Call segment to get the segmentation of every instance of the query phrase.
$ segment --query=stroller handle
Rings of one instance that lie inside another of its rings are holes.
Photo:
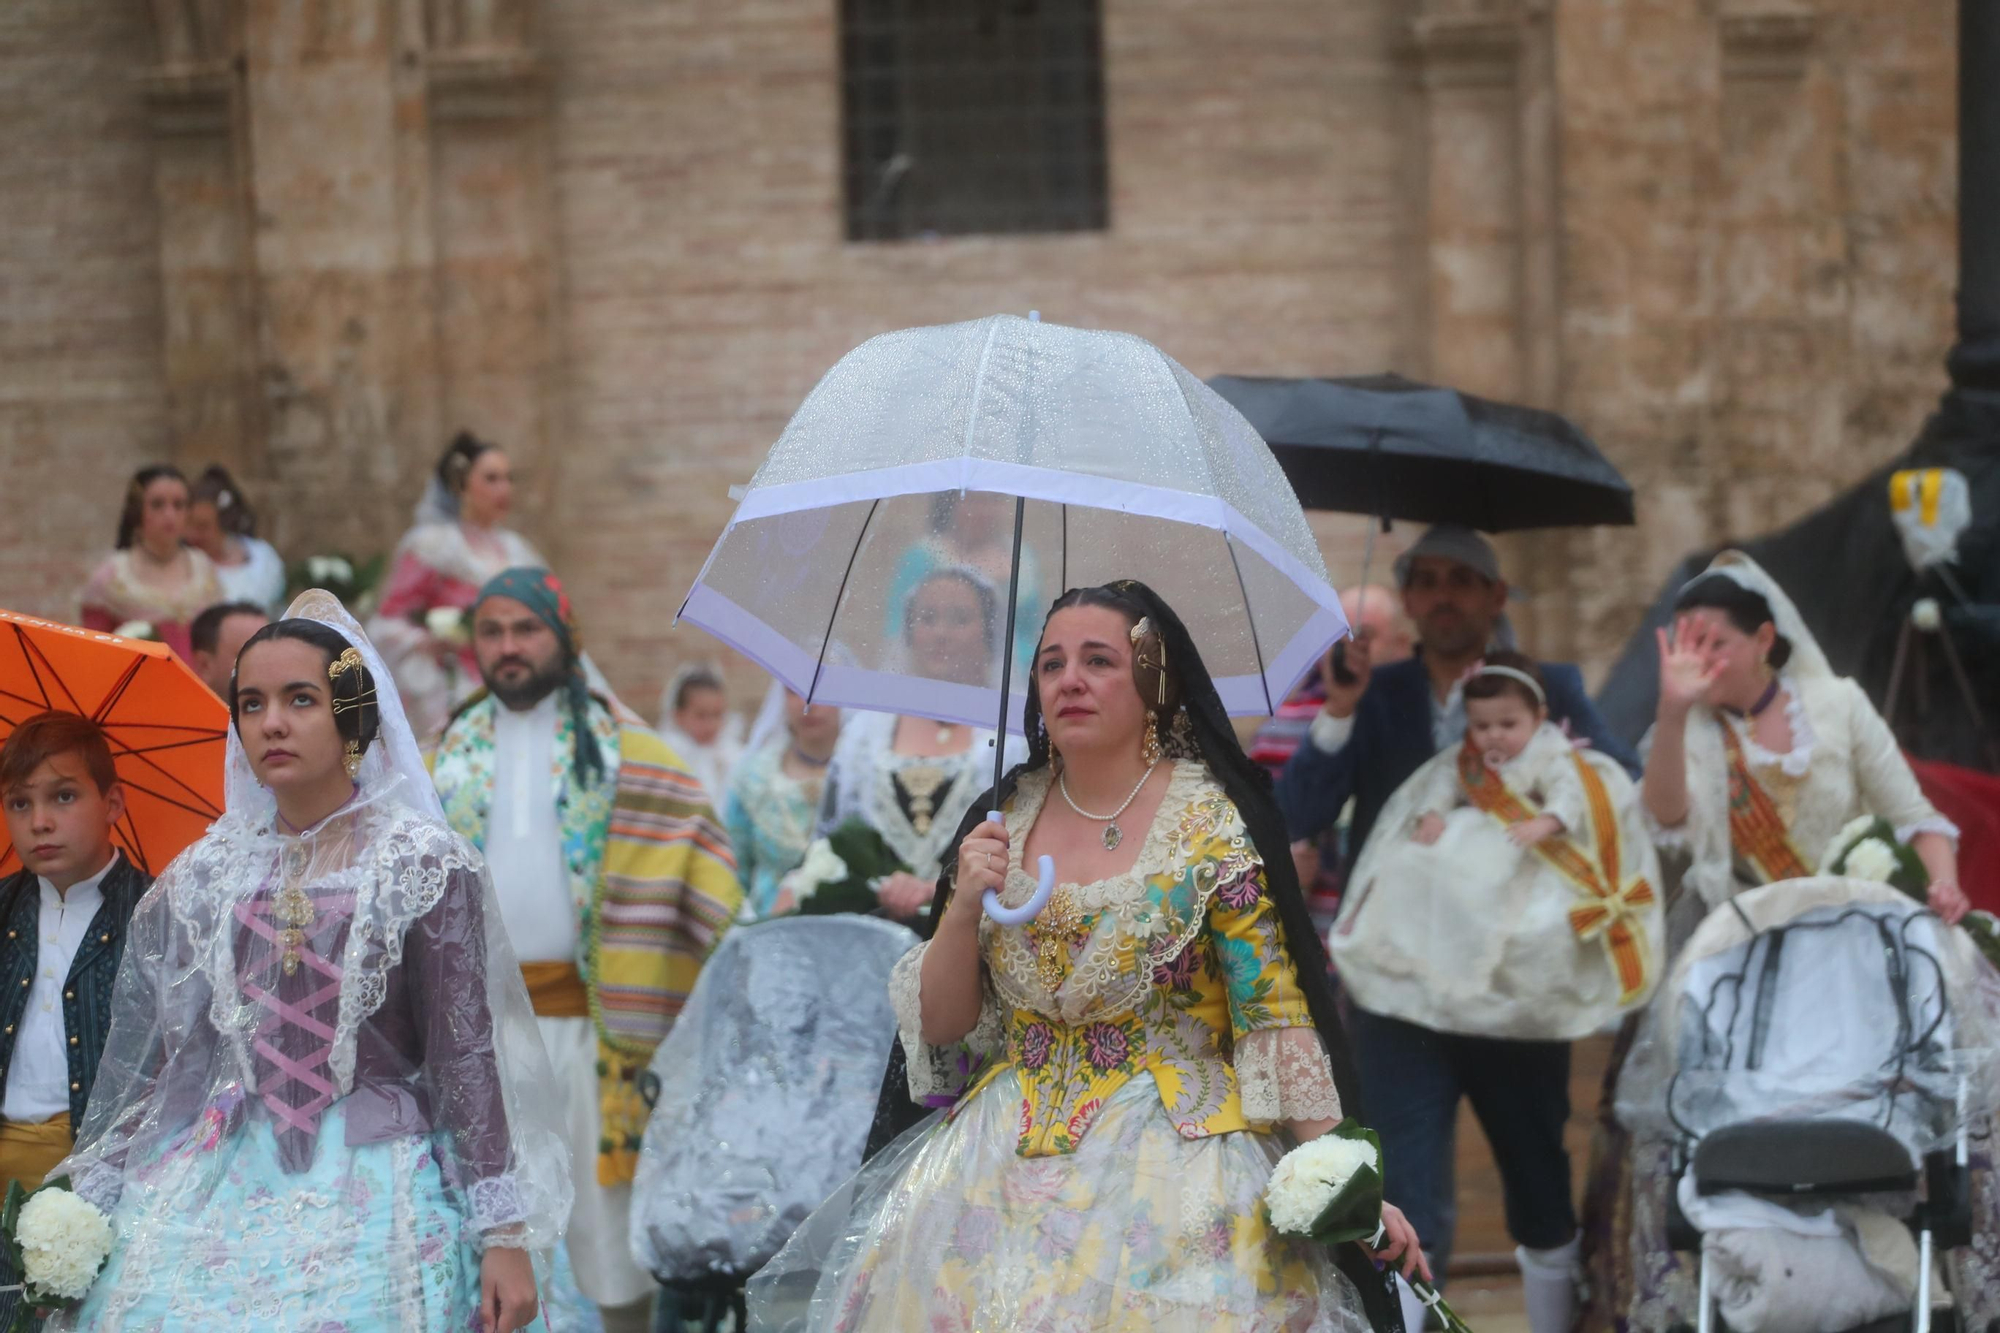
[[[1043,854],[1038,860],[1037,887],[1027,901],[1017,907],[1010,908],[1002,905],[995,890],[989,889],[983,893],[983,908],[987,916],[1002,926],[1016,926],[1025,924],[1038,916],[1045,907],[1052,893],[1057,878],[1052,857]],[[998,823],[1002,821],[1001,812],[989,812],[989,820]]]

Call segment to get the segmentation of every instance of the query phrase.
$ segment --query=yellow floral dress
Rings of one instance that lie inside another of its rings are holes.
[[[1322,1251],[1272,1234],[1261,1199],[1273,1163],[1290,1141],[1274,1131],[1285,1121],[1339,1117],[1339,1100],[1255,852],[1235,808],[1201,764],[1179,762],[1132,872],[1090,885],[1062,885],[1041,916],[1024,927],[980,926],[987,996],[977,1028],[956,1048],[925,1047],[919,1036],[920,945],[900,962],[891,985],[916,1098],[952,1106],[896,1141],[814,1214],[749,1286],[753,1327],[826,1330],[1132,1330],[1136,1333],[1365,1330],[1358,1298]],[[1023,847],[1049,789],[1047,773],[1024,774],[1006,817],[1013,846]],[[1034,886],[1017,870],[1002,897],[1018,903]]]

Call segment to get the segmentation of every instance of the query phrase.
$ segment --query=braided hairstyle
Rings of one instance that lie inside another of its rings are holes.
[[[329,671],[329,699],[337,732],[343,743],[353,742],[357,753],[365,754],[379,733],[376,682],[357,654],[337,671],[333,669],[355,650],[348,640],[334,629],[317,621],[296,618],[277,621],[261,628],[246,641],[237,660],[257,644],[281,639],[303,642],[323,651]],[[233,722],[241,729],[235,671],[232,667],[229,705]]]
[[[1361,1117],[1360,1090],[1330,979],[1328,956],[1309,913],[1290,853],[1290,840],[1267,772],[1249,759],[1240,745],[1212,679],[1180,617],[1150,587],[1133,579],[1067,591],[1050,607],[1049,616],[1070,607],[1093,606],[1117,610],[1135,626],[1143,618],[1151,624],[1135,651],[1135,684],[1145,705],[1161,719],[1160,735],[1168,750],[1200,759],[1235,806],[1265,871],[1265,893],[1273,905],[1311,1017],[1326,1050],[1345,1115]],[[1023,717],[1030,757],[1003,777],[998,788],[973,802],[944,857],[935,902],[919,929],[928,936],[944,913],[955,887],[958,846],[992,809],[1005,809],[1023,773],[1047,768],[1053,756],[1037,689],[1028,689]],[[930,1111],[908,1099],[905,1055],[899,1039],[892,1053],[866,1150],[870,1156]],[[1357,1246],[1342,1245],[1334,1252],[1337,1264],[1359,1290],[1370,1321],[1378,1330],[1399,1330],[1402,1324],[1391,1284]]]

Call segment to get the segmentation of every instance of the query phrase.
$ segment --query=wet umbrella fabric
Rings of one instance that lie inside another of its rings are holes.
[[[0,610],[0,743],[22,722],[45,711],[73,712],[94,719],[105,731],[126,797],[126,813],[114,829],[113,840],[142,871],[155,876],[184,848],[202,836],[222,812],[228,709],[164,644],[134,641]],[[18,872],[21,863],[4,828],[0,826],[0,876]]]
[[[1558,414],[1489,400],[1391,375],[1348,378],[1274,378],[1219,376],[1209,382],[1266,440],[1305,508],[1358,513],[1414,522],[1458,524],[1486,532],[1569,526],[1628,525],[1635,521],[1632,488],[1582,431]]]

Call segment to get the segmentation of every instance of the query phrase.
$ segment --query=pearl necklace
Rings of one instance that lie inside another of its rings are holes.
[[[1147,768],[1139,781],[1118,808],[1108,815],[1100,815],[1082,809],[1074,800],[1067,788],[1066,773],[1058,775],[1058,785],[1063,798],[1074,812],[1087,819],[1107,824],[1102,835],[1102,844],[1108,850],[1114,850],[1122,843],[1123,833],[1115,821],[1130,807],[1160,761],[1155,759]]]

